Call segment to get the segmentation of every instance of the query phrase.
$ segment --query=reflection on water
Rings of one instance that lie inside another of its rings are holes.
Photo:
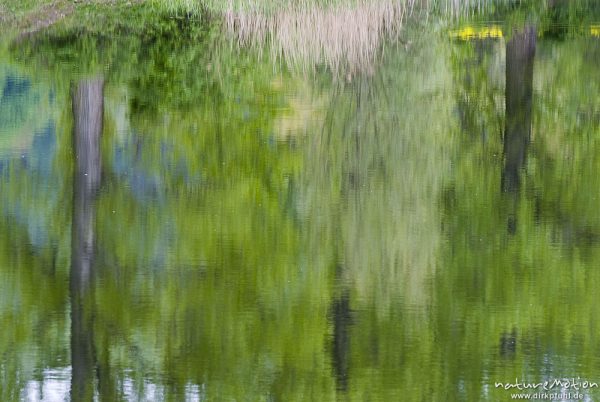
[[[240,45],[253,45],[260,49],[268,43],[272,55],[290,65],[309,69],[316,64],[323,64],[337,72],[351,72],[372,70],[376,58],[386,38],[393,34],[397,36],[407,16],[414,7],[414,1],[383,0],[375,2],[360,1],[350,6],[338,5],[338,7],[308,7],[301,5],[274,12],[261,12],[230,9],[225,16],[227,34],[236,40]]]
[[[494,387],[494,381],[540,381],[567,376],[600,382],[598,309],[594,290],[600,283],[596,266],[600,256],[599,178],[600,42],[588,36],[561,41],[543,39],[533,27],[523,27],[505,39],[495,35],[463,43],[428,33],[409,49],[388,49],[376,72],[343,83],[317,73],[309,79],[273,69],[269,59],[247,51],[228,50],[201,33],[187,32],[189,41],[174,42],[167,36],[104,39],[55,34],[24,43],[0,65],[0,325],[0,400],[8,400],[234,400],[504,400],[510,393]],[[593,398],[597,390],[583,390]]]
[[[73,89],[72,101],[74,127],[73,138],[73,149],[75,153],[75,168],[73,172],[73,199],[70,284],[71,320],[71,401],[84,401],[93,399],[94,391],[94,369],[96,365],[94,347],[94,294],[93,283],[95,260],[95,247],[96,195],[100,188],[101,180],[101,158],[100,143],[103,126],[103,113],[104,83],[102,79],[86,79],[77,83]],[[101,380],[100,385],[105,385]]]
[[[515,210],[520,188],[520,177],[526,161],[527,149],[531,136],[532,90],[533,68],[535,51],[536,35],[534,27],[528,26],[521,32],[515,32],[506,45],[505,116],[505,125],[503,154],[505,159],[502,174],[502,188],[504,192],[516,194],[512,196]],[[508,219],[508,230],[510,234],[516,234],[517,226],[515,214],[511,213]]]

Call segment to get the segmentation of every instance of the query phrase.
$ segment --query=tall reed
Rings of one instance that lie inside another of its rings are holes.
[[[254,46],[260,49],[264,44],[268,44],[268,49],[275,58],[284,61],[289,65],[304,68],[321,64],[325,65],[334,71],[352,71],[370,69],[385,38],[397,36],[411,9],[414,5],[415,0],[390,0],[374,1],[360,0],[349,5],[317,6],[309,7],[301,4],[287,9],[270,12],[255,10],[230,8],[224,13],[226,31],[240,46]]]
[[[303,70],[323,64],[336,73],[352,74],[358,71],[371,71],[384,42],[389,39],[395,39],[411,15],[414,19],[427,18],[433,13],[452,19],[466,17],[475,14],[492,12],[497,6],[512,4],[511,0],[228,0],[153,0],[173,12],[210,15],[223,20],[226,33],[238,46],[255,48],[260,52],[267,50],[273,58],[289,66]]]

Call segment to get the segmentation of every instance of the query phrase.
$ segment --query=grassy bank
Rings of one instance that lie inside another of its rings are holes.
[[[84,32],[106,36],[118,33],[146,35],[161,28],[166,18],[176,17],[182,27],[204,20],[216,21],[222,37],[241,47],[255,48],[258,53],[268,53],[271,59],[289,67],[302,70],[324,67],[349,79],[358,72],[372,72],[386,44],[396,41],[409,48],[411,41],[405,30],[405,24],[428,22],[427,27],[452,24],[461,19],[479,18],[504,21],[503,31],[508,32],[527,21],[533,21],[538,27],[538,31],[564,36],[565,29],[591,20],[600,14],[600,4],[592,0],[572,2],[557,0],[525,0],[516,2],[511,0],[22,0],[0,0],[0,26],[4,38],[28,36],[57,25],[58,29]]]
[[[152,5],[146,0],[11,0],[0,0],[0,30],[4,39],[34,34],[56,25],[61,25],[66,28],[84,29],[91,32],[101,32],[109,34],[116,26],[127,27],[134,30],[143,26],[144,20],[153,14],[163,14],[167,12],[165,8],[161,9]]]
[[[33,13],[42,11],[44,8],[53,3],[51,0],[25,0],[21,1],[17,0],[4,0],[0,2],[0,26],[5,28],[18,25],[20,21],[34,14]]]
[[[428,18],[433,15],[449,18],[471,17],[475,15],[484,15],[492,19],[504,18],[516,14],[534,17],[550,14],[554,17],[573,22],[589,14],[598,15],[600,11],[600,3],[594,0],[567,1],[563,0],[378,0],[0,0],[0,26],[22,26],[32,19],[45,20],[59,20],[79,10],[90,9],[94,12],[102,14],[124,7],[143,6],[149,10],[174,16],[221,18],[229,14],[259,15],[264,18],[284,13],[291,13],[310,10],[343,12],[367,7],[370,9],[383,8],[396,10],[402,10],[402,15],[409,14]],[[58,18],[54,18],[53,14],[58,14]]]

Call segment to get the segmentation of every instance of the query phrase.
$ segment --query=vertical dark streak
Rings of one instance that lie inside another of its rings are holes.
[[[532,114],[533,69],[536,45],[536,31],[534,27],[528,26],[521,31],[515,32],[506,45],[506,76],[505,99],[506,114],[504,140],[504,166],[502,172],[502,191],[512,195],[512,210],[509,214],[507,228],[509,234],[515,234],[517,229],[516,211],[517,207],[517,195],[520,190],[520,175],[526,161],[527,148],[531,138]]]
[[[73,180],[73,204],[70,285],[71,311],[71,362],[72,366],[71,401],[92,401],[94,393],[94,368],[95,364],[93,330],[93,276],[95,233],[95,202],[101,176],[100,140],[103,120],[103,91],[104,83],[102,79],[81,80],[72,90],[72,103],[74,123],[73,144],[76,159]]]

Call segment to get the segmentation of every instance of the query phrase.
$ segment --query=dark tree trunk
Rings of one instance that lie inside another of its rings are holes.
[[[530,141],[532,120],[533,66],[534,62],[536,43],[536,31],[534,27],[527,26],[521,31],[513,33],[513,37],[507,42],[506,51],[505,118],[504,147],[504,165],[502,173],[502,191],[511,195],[509,199],[509,209],[507,225],[507,232],[512,235],[517,232],[517,220],[516,213],[518,205],[518,194],[521,186],[520,179],[521,172],[525,164],[528,145]]]
[[[103,90],[104,84],[102,79],[81,80],[72,90],[72,102],[74,122],[73,145],[76,160],[73,181],[73,205],[70,283],[71,313],[71,362],[72,366],[71,401],[92,401],[94,393],[94,373],[93,304],[94,300],[92,283],[93,275],[95,235],[95,201],[100,182],[101,173],[100,154],[100,141],[103,119]]]
[[[332,306],[333,330],[333,339],[332,358],[336,381],[337,389],[341,391],[347,391],[348,387],[349,373],[350,332],[351,320],[351,314],[349,292],[345,290],[339,298],[334,299]]]
[[[520,186],[520,172],[525,163],[527,148],[530,140],[531,130],[533,66],[536,44],[536,32],[534,27],[527,27],[519,32],[515,32],[506,45],[506,79],[505,98],[506,116],[504,140],[504,154],[505,160],[502,177],[502,190],[506,192],[518,193]]]

